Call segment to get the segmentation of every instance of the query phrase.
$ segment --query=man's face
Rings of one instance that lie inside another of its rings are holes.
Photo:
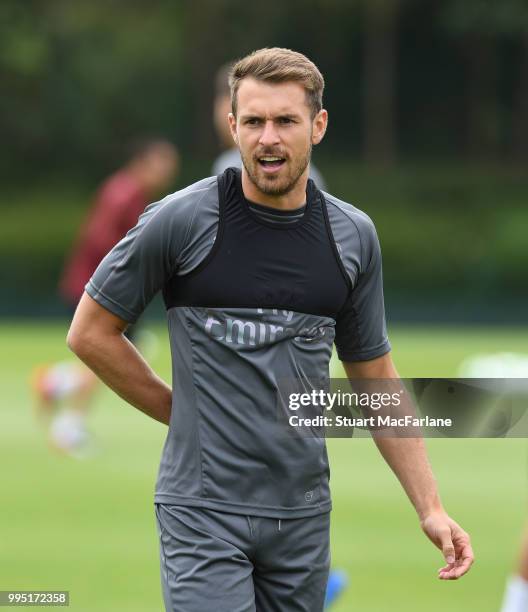
[[[263,193],[272,196],[279,196],[289,193],[307,170],[310,159],[312,145],[320,142],[326,129],[327,117],[326,111],[321,110],[312,121],[303,86],[297,82],[273,83],[262,82],[252,78],[246,78],[240,84],[237,95],[237,118],[230,114],[229,118],[232,134],[239,147],[243,164],[252,183]]]

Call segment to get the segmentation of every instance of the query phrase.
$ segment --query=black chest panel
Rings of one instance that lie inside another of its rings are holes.
[[[303,217],[292,224],[272,223],[261,218],[249,208],[242,191],[239,170],[229,169],[218,179],[219,201],[219,225],[215,243],[206,258],[191,272],[183,276],[174,275],[164,288],[165,307],[185,306],[237,308],[278,308],[335,318],[345,303],[349,292],[349,281],[338,255],[329,224],[324,199],[311,180],[308,181],[306,210]]]

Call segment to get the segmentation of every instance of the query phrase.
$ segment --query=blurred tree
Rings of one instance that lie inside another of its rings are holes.
[[[117,162],[123,153],[121,145],[143,133],[162,132],[173,139],[177,128],[175,118],[182,107],[178,81],[181,55],[180,5],[167,0],[126,2],[119,0],[71,3],[66,0],[54,0],[50,2],[3,0],[0,11],[0,75],[9,95],[1,97],[0,128],[9,140],[11,153],[22,170],[30,166],[44,170],[63,166],[98,172]]]
[[[512,123],[512,134],[513,154],[519,161],[524,162],[528,161],[528,23],[525,23],[520,43],[520,58],[518,74],[518,84],[514,95]]]
[[[355,156],[361,148],[367,161],[390,164],[400,148],[404,154],[457,154],[460,134],[465,131],[464,147],[469,156],[495,156],[505,145],[520,158],[528,157],[528,8],[526,0],[419,0],[291,0],[276,10],[261,10],[245,0],[104,0],[72,2],[68,0],[2,0],[0,7],[0,74],[3,90],[0,100],[0,130],[7,145],[0,153],[1,169],[13,180],[29,171],[71,173],[77,171],[91,180],[118,162],[124,142],[141,134],[163,133],[198,158],[200,174],[217,146],[210,116],[215,72],[219,65],[262,46],[286,46],[304,52],[322,68],[327,84],[325,99],[331,114],[330,130],[321,149]],[[444,28],[435,27],[438,11]]]
[[[40,115],[44,76],[47,72],[50,61],[49,44],[49,36],[41,20],[33,22],[39,11],[38,3],[31,0],[23,4],[7,0],[0,4],[0,78],[3,90],[0,100],[0,130],[9,151],[11,159],[24,159],[29,151],[39,147],[45,135],[45,126]],[[11,161],[3,151],[2,157],[3,167]]]
[[[396,95],[396,73],[398,40],[397,33],[398,17],[402,0],[362,0],[364,19],[363,68],[363,91],[364,155],[367,161],[386,165],[393,162],[396,150],[396,132],[395,117]]]
[[[499,102],[499,78],[500,66],[499,43],[505,39],[525,40],[528,29],[528,7],[525,0],[503,0],[496,2],[489,0],[450,0],[444,5],[443,21],[449,32],[457,37],[466,67],[466,144],[468,155],[475,157],[494,157],[498,153],[500,144],[504,139],[504,125],[506,121]],[[516,101],[512,124],[514,148],[520,153],[527,152],[526,144],[521,144],[519,134],[527,135],[526,121],[528,114],[526,107],[526,99],[528,95],[528,61],[524,57],[517,80],[514,97]],[[525,41],[523,45],[523,56],[527,54]]]

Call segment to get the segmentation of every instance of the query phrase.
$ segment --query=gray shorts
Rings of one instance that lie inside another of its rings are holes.
[[[202,508],[160,504],[156,504],[156,513],[160,542],[161,576],[166,612],[206,612],[213,609],[217,612],[322,612],[330,562],[329,536],[330,512],[307,518],[277,519],[231,514]]]

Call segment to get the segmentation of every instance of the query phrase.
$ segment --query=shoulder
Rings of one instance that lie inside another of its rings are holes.
[[[328,193],[323,191],[323,195],[327,206],[327,210],[331,221],[343,223],[361,234],[368,234],[376,231],[373,221],[366,213],[355,206],[340,199]]]
[[[166,196],[160,203],[164,207],[170,210],[176,210],[184,208],[193,208],[200,205],[202,202],[217,198],[217,176],[212,176],[201,180],[173,193]]]
[[[217,177],[209,177],[167,196],[162,200],[149,206],[143,214],[137,227],[140,234],[140,241],[157,251],[165,252],[170,260],[172,270],[176,266],[181,274],[193,269],[214,243],[218,226],[219,214],[218,181]]]
[[[322,193],[325,200],[332,232],[335,240],[341,248],[358,250],[361,269],[365,269],[374,255],[379,251],[379,243],[374,222],[367,214],[355,206],[323,191]]]
[[[379,249],[379,244],[375,226],[372,220],[366,213],[350,203],[345,202],[330,194],[322,192],[326,205],[330,224],[335,241],[343,248],[348,249],[359,249],[362,269],[367,265],[375,251]]]
[[[145,211],[146,220],[149,224],[150,222],[174,224],[191,223],[192,220],[209,211],[218,209],[218,194],[217,177],[208,177],[164,197],[163,199],[148,206]]]
[[[216,177],[209,177],[176,192],[168,195],[163,199],[148,206],[140,217],[136,226],[128,232],[123,248],[134,243],[155,251],[166,249],[171,252],[179,253],[193,238],[197,234],[216,225],[218,217],[218,190]]]

